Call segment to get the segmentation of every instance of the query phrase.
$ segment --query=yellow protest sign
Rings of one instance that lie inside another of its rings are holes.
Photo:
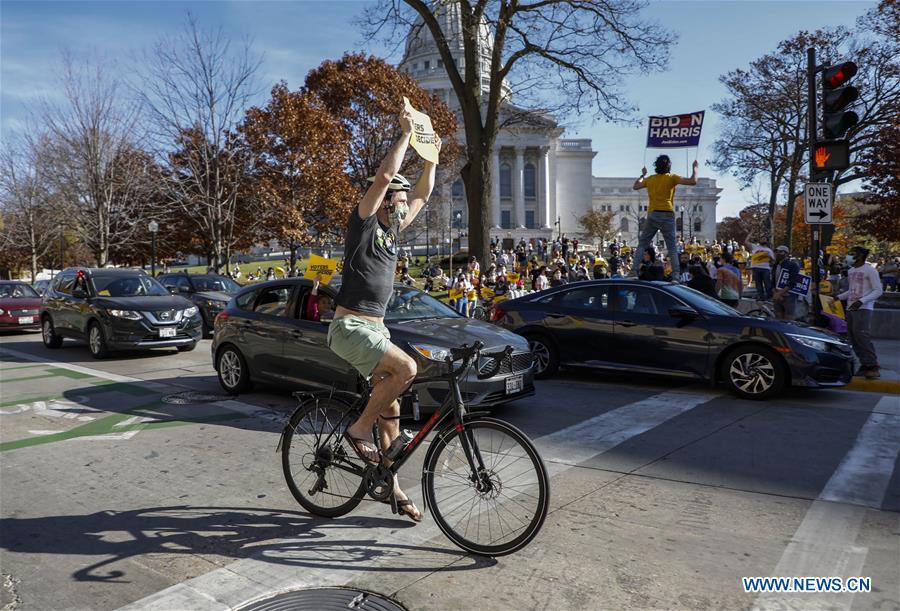
[[[631,253],[632,249],[628,246],[623,246],[620,251],[621,254],[626,255]]]
[[[476,301],[477,299],[477,291],[474,289],[470,289],[467,293],[467,300],[472,301]]]
[[[315,279],[317,274],[321,274],[321,283],[328,284],[337,269],[338,263],[338,259],[327,259],[311,253],[306,271],[303,278],[311,279]]]
[[[519,273],[511,272],[507,272],[506,275],[507,279],[509,283],[514,283],[518,282],[520,278],[520,274]]]
[[[494,291],[488,287],[482,287],[480,292],[483,299],[489,300],[493,298],[494,296]]]
[[[845,317],[842,303],[838,300],[832,297],[824,295],[819,296],[822,306],[822,312],[826,314],[830,314],[838,317],[844,319]]]
[[[832,286],[830,281],[826,280],[820,280],[819,290],[820,294],[830,294],[832,291]]]
[[[411,136],[410,144],[423,159],[437,165],[439,161],[439,152],[436,145],[437,138],[429,116],[413,108],[408,98],[404,97],[404,103],[405,107],[412,115],[413,130]]]
[[[463,289],[451,289],[449,292],[449,299],[454,300],[458,300],[462,298],[464,294]]]
[[[835,245],[830,245],[824,250],[828,254],[840,254],[841,250],[841,248]]]

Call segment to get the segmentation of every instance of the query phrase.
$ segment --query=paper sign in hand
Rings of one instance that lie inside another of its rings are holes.
[[[422,158],[436,165],[439,163],[439,152],[436,144],[437,138],[429,116],[413,108],[408,98],[404,97],[404,103],[405,107],[412,115],[413,130],[411,137],[410,144]]]
[[[338,263],[338,259],[327,259],[311,253],[307,268],[304,274],[304,278],[311,279],[315,279],[317,274],[321,274],[321,283],[325,285],[329,283],[336,270]]]

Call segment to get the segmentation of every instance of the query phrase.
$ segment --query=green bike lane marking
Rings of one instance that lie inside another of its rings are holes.
[[[232,413],[217,414],[192,418],[181,418],[159,419],[120,426],[118,424],[136,416],[158,418],[157,414],[148,413],[144,410],[168,405],[159,401],[154,401],[149,403],[81,425],[70,430],[52,434],[32,437],[0,443],[0,452],[82,437],[97,436],[114,433],[122,433],[137,430],[148,430],[193,424],[231,420],[250,417],[248,414]]]
[[[16,378],[10,378],[4,377],[3,382],[6,383],[11,383],[45,378],[54,377],[62,377],[70,379],[81,379],[94,378],[95,376],[71,370],[60,368],[52,368],[46,368],[43,374]]]
[[[129,383],[116,382],[105,380],[95,383],[91,381],[92,387],[78,388],[65,391],[65,394],[55,393],[50,395],[26,396],[16,399],[0,402],[0,410],[7,408],[14,407],[24,403],[33,403],[39,401],[47,401],[65,399],[69,396],[76,395],[92,395],[110,392],[121,392],[135,396],[142,396],[157,395],[161,393]]]

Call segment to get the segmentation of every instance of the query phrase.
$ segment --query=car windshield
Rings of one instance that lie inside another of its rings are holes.
[[[0,284],[0,298],[6,299],[11,298],[40,298],[39,294],[30,286],[23,284]]]
[[[141,274],[131,275],[111,275],[98,274],[93,276],[93,283],[98,296],[120,297],[141,296],[168,296],[171,294],[158,281],[146,275]]]
[[[385,321],[401,321],[434,318],[454,317],[459,316],[454,310],[420,290],[412,288],[395,288],[387,307]]]
[[[684,285],[671,285],[666,288],[677,296],[705,314],[717,316],[744,316],[741,312],[727,305],[720,301]]]
[[[191,281],[197,291],[216,291],[228,293],[237,293],[242,287],[230,278],[219,276],[191,276]]]

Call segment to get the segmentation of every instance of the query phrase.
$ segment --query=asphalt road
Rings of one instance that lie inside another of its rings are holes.
[[[211,402],[179,404],[170,396],[188,390],[219,394],[206,340],[192,353],[161,352],[126,354],[102,361],[92,360],[85,346],[67,340],[61,350],[45,350],[37,333],[0,336],[0,559],[3,609],[231,609],[278,591],[319,586],[349,586],[388,595],[409,609],[644,609],[772,608],[899,609],[900,601],[900,396],[861,392],[792,390],[777,400],[764,403],[739,400],[718,389],[665,380],[605,376],[589,371],[566,372],[556,380],[538,382],[537,395],[494,411],[534,438],[552,475],[551,513],[532,545],[514,555],[493,560],[463,554],[443,537],[429,515],[421,525],[392,515],[387,507],[367,500],[352,514],[331,521],[310,516],[295,503],[283,480],[275,443],[294,402],[284,389],[262,388],[236,399],[209,395]],[[744,592],[742,576],[870,577],[872,592],[767,594]],[[421,507],[420,462],[411,461],[402,482]]]

